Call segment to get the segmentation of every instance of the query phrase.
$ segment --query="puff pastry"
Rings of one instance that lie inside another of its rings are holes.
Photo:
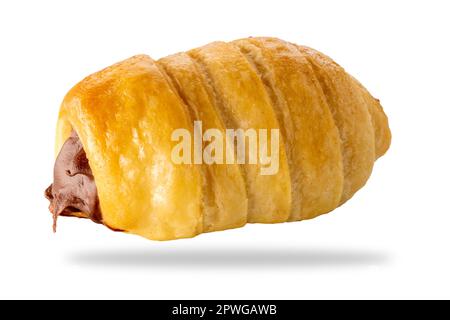
[[[156,240],[165,240],[192,237],[201,233],[240,227],[248,222],[271,223],[309,219],[331,211],[349,199],[365,184],[371,173],[375,160],[388,150],[391,137],[387,119],[379,102],[357,81],[327,56],[312,49],[274,38],[247,38],[229,42],[215,42],[199,48],[169,56],[156,61],[145,55],[134,56],[87,77],[70,90],[62,103],[57,124],[56,154],[69,145],[73,147],[71,155],[79,162],[70,165],[81,170],[76,181],[79,192],[88,187],[96,193],[96,202],[92,205],[80,196],[75,196],[78,205],[62,206],[63,198],[55,187],[56,181],[47,191],[55,221],[58,215],[86,217],[112,228]],[[193,134],[193,121],[201,121],[204,129],[214,129],[225,134],[227,128],[240,129],[259,128],[279,130],[279,166],[276,174],[264,175],[260,174],[261,164],[175,164],[170,157],[175,143],[170,137],[174,130],[184,128]],[[60,189],[68,190],[67,182],[59,182]],[[81,171],[83,162],[90,167],[88,171]],[[65,171],[69,178],[80,172]]]

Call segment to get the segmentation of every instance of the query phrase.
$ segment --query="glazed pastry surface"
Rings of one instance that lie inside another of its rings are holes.
[[[352,197],[366,182],[372,171],[374,161],[388,150],[391,137],[387,119],[379,102],[361,84],[327,56],[315,50],[274,38],[246,38],[227,43],[217,42],[185,52],[172,55],[156,61],[145,55],[134,56],[87,77],[70,90],[61,106],[57,128],[56,154],[73,131],[77,133],[86,153],[96,184],[103,223],[111,228],[158,240],[168,240],[195,236],[201,233],[240,227],[249,222],[272,223],[309,219],[331,211]],[[226,129],[278,129],[280,133],[278,155],[280,165],[276,174],[261,175],[261,164],[175,164],[170,157],[175,143],[171,138],[174,130],[184,128],[194,135],[193,121],[201,121],[204,130],[215,129],[225,135]]]

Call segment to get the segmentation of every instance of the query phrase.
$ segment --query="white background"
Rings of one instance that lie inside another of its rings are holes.
[[[450,278],[449,141],[450,132],[449,77],[450,72],[449,17],[449,1],[222,1],[79,1],[0,1],[0,137],[1,141],[0,174],[1,215],[0,220],[0,298],[167,298],[194,299],[217,298],[288,299],[311,298],[450,298]],[[274,36],[313,47],[329,55],[363,83],[382,103],[389,118],[393,136],[391,150],[377,162],[372,176],[367,185],[342,207],[329,214],[307,222],[273,225],[250,225],[241,229],[203,235],[193,239],[168,242],[153,242],[134,236],[116,233],[88,221],[61,218],[57,234],[51,232],[51,218],[42,192],[52,179],[54,133],[59,105],[65,93],[83,77],[117,61],[139,53],[146,53],[155,58],[202,45],[215,40],[228,40],[257,35]]]

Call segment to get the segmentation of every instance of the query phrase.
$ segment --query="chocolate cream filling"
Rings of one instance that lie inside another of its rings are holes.
[[[90,219],[97,223],[102,223],[102,214],[100,208],[98,195],[96,186],[92,172],[82,144],[76,132],[72,131],[71,135],[64,143],[55,162],[53,183],[45,191],[45,196],[50,202],[49,209],[53,216],[53,230],[56,231],[57,220],[58,216],[72,216]]]

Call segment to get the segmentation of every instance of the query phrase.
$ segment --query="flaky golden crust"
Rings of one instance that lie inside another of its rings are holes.
[[[203,212],[204,220],[204,232],[215,231],[238,227],[247,223],[247,195],[245,187],[245,182],[237,165],[203,164],[202,169]],[[158,63],[168,76],[188,109],[191,119],[191,123],[196,120],[202,120],[203,130],[212,129],[218,129],[224,134],[226,127],[216,109],[214,97],[209,92],[204,76],[190,56],[185,53],[180,53],[159,60]]]
[[[104,223],[110,227],[157,240],[164,240],[191,237],[200,233],[239,227],[248,222],[270,223],[308,219],[332,210],[347,200],[364,185],[371,173],[374,161],[390,147],[390,133],[386,117],[378,101],[359,83],[328,57],[314,50],[273,38],[247,38],[228,43],[217,42],[155,61],[146,55],[136,56],[107,68],[84,79],[68,93],[62,104],[59,116],[56,149],[57,153],[73,128],[77,132],[85,149],[96,181]],[[228,129],[280,129],[279,170],[274,175],[260,175],[261,164],[176,164],[171,161],[172,131],[183,127],[192,133],[195,120],[202,121],[203,129],[215,129],[223,133]]]
[[[279,125],[277,121],[269,98],[260,79],[248,62],[238,49],[231,45],[223,42],[216,42],[187,52],[202,68],[205,75],[211,82],[219,109],[227,128],[237,129],[241,128],[245,130],[250,128],[279,129]],[[260,175],[260,165],[246,164],[242,166],[242,172],[246,182],[248,201],[248,222],[262,222],[266,223],[283,222],[289,218],[291,194],[288,168],[283,141],[281,141],[279,159],[280,163],[278,173],[271,175]],[[268,142],[270,146],[270,137]]]
[[[63,102],[59,118],[58,148],[67,135],[69,126],[76,130],[84,147],[96,181],[104,223],[111,227],[142,235],[149,238],[162,240],[193,236],[203,231],[201,206],[200,169],[193,165],[174,165],[171,160],[171,143],[170,138],[172,131],[178,128],[190,128],[189,118],[184,105],[180,99],[176,96],[152,59],[146,56],[136,56],[108,68],[85,79],[72,89]]]
[[[259,57],[261,68],[260,72],[267,78],[276,99],[273,103],[278,108],[287,110],[292,124],[288,127],[293,131],[286,135],[286,144],[290,150],[291,159],[291,179],[294,192],[291,199],[296,202],[290,216],[290,220],[295,220],[311,218],[332,210],[337,207],[342,194],[343,180],[341,145],[338,131],[326,102],[324,95],[310,65],[306,59],[295,46],[278,39],[270,38],[251,38],[236,42],[253,53],[254,61]],[[245,44],[246,42],[260,49],[259,51],[251,46]]]
[[[326,56],[310,48],[298,46],[299,50],[307,59],[311,65],[326,97],[327,103],[333,115],[334,120],[340,133],[341,149],[343,160],[344,186],[341,199],[341,203],[346,201],[358,190],[364,185],[371,173],[374,162],[375,153],[374,144],[375,138],[369,111],[361,92],[351,80],[349,75],[339,66]]]

